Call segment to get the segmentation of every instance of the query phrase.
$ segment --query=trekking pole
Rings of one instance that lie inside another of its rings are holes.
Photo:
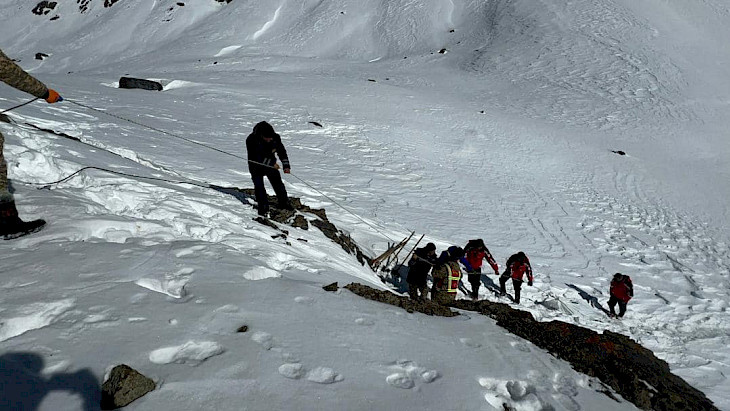
[[[416,243],[411,250],[407,255],[404,260],[404,261],[408,261],[409,258],[419,244],[422,240],[424,238],[425,234],[423,234]]]
[[[404,241],[402,245],[395,254],[393,258],[393,262],[394,261],[396,265],[398,261],[398,256],[400,252],[410,240],[413,236],[415,233],[415,231],[413,231],[408,238]]]

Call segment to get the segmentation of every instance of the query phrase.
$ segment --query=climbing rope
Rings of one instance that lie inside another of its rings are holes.
[[[167,182],[175,184],[187,184],[205,188],[212,188],[211,184],[200,183],[188,180],[175,180],[156,177],[144,176],[127,173],[94,166],[86,166],[71,174],[56,181],[44,183],[34,183],[21,181],[21,183],[28,185],[33,185],[47,187],[60,184],[73,178],[87,170],[96,170],[108,173],[131,178]]]
[[[39,99],[38,97],[24,103],[14,106],[8,109],[2,111],[0,114],[3,114],[14,110],[20,108],[24,106],[32,103]]]

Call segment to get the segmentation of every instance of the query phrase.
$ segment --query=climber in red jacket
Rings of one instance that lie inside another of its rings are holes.
[[[616,317],[615,306],[617,303],[619,307],[619,312],[618,317],[623,317],[626,311],[627,304],[633,296],[633,285],[629,276],[620,273],[616,273],[613,278],[610,285],[610,298],[608,302],[611,317]]]

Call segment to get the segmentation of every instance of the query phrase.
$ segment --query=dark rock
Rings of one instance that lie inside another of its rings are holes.
[[[0,114],[0,122],[2,122],[12,124],[12,120],[6,115],[4,114]]]
[[[410,312],[420,312],[428,315],[435,316],[451,317],[459,315],[458,312],[453,311],[447,307],[429,300],[421,301],[416,301],[404,296],[400,296],[388,291],[377,290],[367,286],[357,283],[353,283],[343,287],[364,298],[400,307]]]
[[[334,242],[338,244],[347,252],[356,256],[357,260],[363,265],[370,260],[360,249],[350,236],[338,230],[336,226],[328,221],[319,220],[315,220],[310,223],[324,233],[324,235]]]
[[[241,325],[237,330],[238,333],[244,333],[248,331],[248,326],[246,325]]]
[[[79,9],[82,14],[88,11],[88,6],[91,0],[77,0],[77,4],[79,5]]]
[[[60,16],[58,15],[53,16],[51,19],[50,17],[50,21],[54,21],[60,19]]]
[[[372,82],[376,82],[376,80],[374,79],[368,79],[368,81]]]
[[[623,151],[619,150],[617,151],[612,151],[613,153],[623,156],[627,154]]]
[[[38,60],[42,60],[47,57],[50,56],[44,53],[36,53],[35,55],[35,59]]]
[[[119,88],[124,89],[140,89],[158,91],[163,91],[163,86],[159,82],[143,79],[134,78],[130,77],[121,77],[119,81]]]
[[[126,406],[156,388],[154,381],[146,377],[130,367],[123,364],[117,366],[112,370],[108,380],[102,384],[101,410],[110,410]]]
[[[276,222],[284,224],[288,224],[290,219],[295,215],[295,210],[283,209],[274,208],[270,210],[270,219]]]
[[[448,51],[444,48],[443,48],[437,53],[442,54],[444,54]]]
[[[321,128],[323,127],[319,122],[313,121],[309,121],[309,123]]]
[[[181,7],[185,6],[185,3],[181,2],[177,2],[177,5]]]
[[[32,13],[38,15],[45,15],[49,14],[52,10],[54,10],[58,2],[41,1],[32,9]]]
[[[322,287],[325,291],[332,292],[334,292],[338,290],[339,289],[337,281],[328,285]]]
[[[107,8],[111,7],[113,5],[119,1],[121,0],[104,0],[104,7]]]
[[[263,225],[273,228],[278,230],[280,228],[270,220],[262,216],[257,216],[259,217],[254,218],[254,221],[258,222]]]
[[[454,29],[450,29],[449,32],[449,33],[453,33],[456,31]]]
[[[215,0],[220,3],[225,3],[227,4],[231,2],[233,0]]]
[[[299,228],[304,230],[308,230],[309,226],[309,225],[306,219],[301,215],[297,215],[294,219],[293,223],[291,225],[296,228]]]

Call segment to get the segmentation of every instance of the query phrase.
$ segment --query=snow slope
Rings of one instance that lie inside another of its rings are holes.
[[[414,229],[442,248],[481,236],[501,264],[518,249],[528,253],[536,272],[535,287],[524,290],[523,307],[542,320],[558,319],[628,334],[669,362],[673,371],[707,394],[722,409],[729,409],[730,320],[728,316],[730,148],[724,135],[728,125],[728,7],[718,0],[689,5],[678,0],[482,1],[234,1],[228,4],[199,0],[180,6],[140,0],[123,0],[109,7],[92,0],[83,14],[75,2],[63,2],[47,15],[34,16],[25,2],[0,0],[0,48],[70,101],[51,106],[38,102],[11,113],[18,125],[0,124],[21,216],[47,218],[50,226],[34,236],[0,244],[0,352],[29,352],[45,361],[41,378],[88,369],[100,378],[116,363],[126,363],[163,384],[128,409],[321,409],[501,409],[502,402],[518,409],[632,409],[596,392],[596,383],[533,346],[502,331],[491,320],[470,314],[456,319],[437,319],[363,301],[346,291],[325,294],[320,285],[356,281],[384,288],[378,277],[317,232],[292,229],[289,243],[271,236],[278,233],[251,220],[256,211],[231,196],[195,186],[136,180],[92,171],[44,191],[29,184],[55,181],[87,165],[130,173],[243,187],[251,182],[242,160],[75,105],[74,101],[245,157],[243,141],[257,121],[270,121],[285,140],[294,167],[286,187],[311,207],[326,207],[329,217],[373,255]],[[637,292],[623,321],[608,321],[604,313],[610,276],[618,270],[632,276]],[[167,86],[159,93],[116,89],[115,82],[124,74],[157,79]],[[56,391],[43,398],[41,409],[78,409],[80,399]],[[28,96],[1,85],[0,108],[27,101]],[[67,133],[100,148],[94,148],[25,126],[25,122]],[[51,55],[42,61],[32,59],[37,51]],[[245,323],[249,333],[234,332]]]

